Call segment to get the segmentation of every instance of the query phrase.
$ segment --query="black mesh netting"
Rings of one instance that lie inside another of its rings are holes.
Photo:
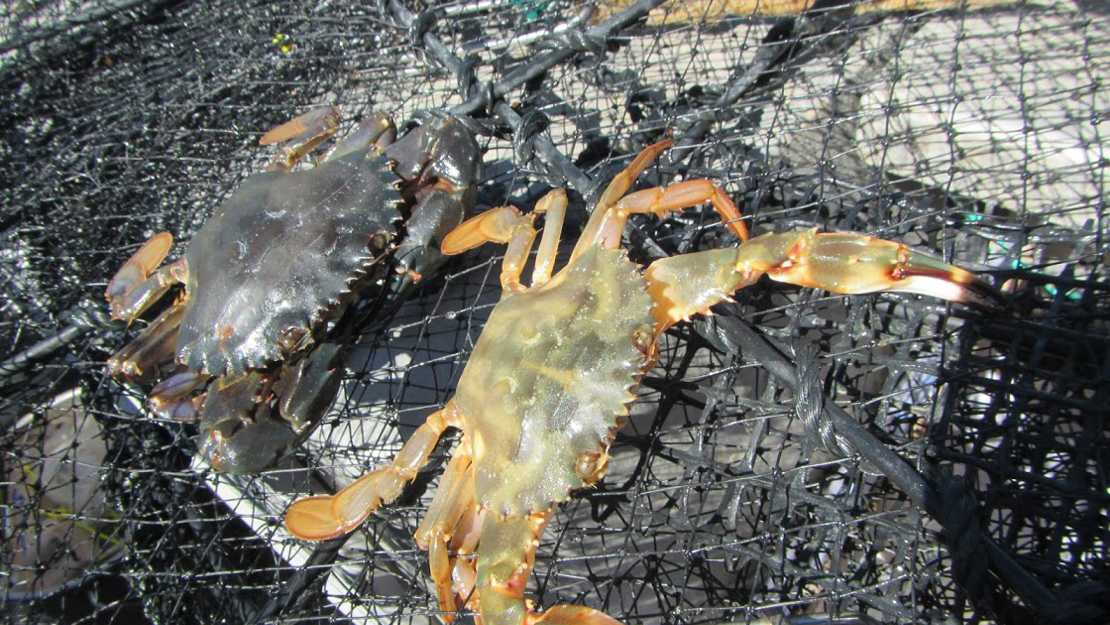
[[[541,607],[574,602],[638,623],[1106,622],[1110,617],[1108,392],[1110,381],[1105,193],[1110,106],[1110,13],[1101,1],[915,2],[913,12],[823,0],[802,15],[776,11],[777,2],[688,3],[685,15],[663,3],[499,0],[432,5],[319,2],[167,2],[43,0],[11,3],[0,21],[0,308],[0,401],[4,529],[2,611],[10,622],[368,622],[429,623],[440,619],[425,555],[412,539],[451,449],[447,439],[412,486],[347,539],[312,545],[292,539],[280,523],[289,500],[330,489],[389,459],[425,416],[446,402],[498,296],[501,246],[487,246],[454,260],[395,309],[364,321],[337,403],[308,443],[280,467],[253,478],[228,478],[194,460],[196,426],[153,419],[144,409],[143,390],[109,379],[103,362],[135,333],[107,320],[103,295],[107,280],[144,239],[165,229],[185,243],[222,199],[273,156],[257,138],[275,125],[320,103],[340,106],[346,128],[373,109],[406,119],[422,108],[448,107],[472,124],[485,155],[478,206],[530,205],[554,185],[571,189],[566,242],[582,227],[586,203],[641,148],[671,132],[677,143],[640,184],[708,177],[724,187],[759,231],[817,226],[901,240],[978,272],[1005,291],[1014,309],[994,315],[905,294],[845,297],[763,281],[664,337],[602,483],[559,507],[540,543],[527,594]],[[624,244],[636,261],[736,243],[708,209],[629,223]],[[732,7],[704,22],[692,17],[709,5]]]

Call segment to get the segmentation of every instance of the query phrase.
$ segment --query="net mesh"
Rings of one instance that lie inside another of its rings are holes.
[[[102,295],[107,281],[142,241],[160,230],[175,233],[177,254],[218,203],[274,156],[256,144],[262,132],[318,104],[336,104],[345,113],[343,131],[374,109],[404,120],[422,108],[450,108],[477,130],[485,164],[478,206],[531,205],[554,185],[572,192],[565,243],[583,226],[586,205],[638,150],[670,133],[678,144],[643,176],[642,186],[706,177],[723,186],[758,231],[814,227],[865,232],[911,244],[980,273],[1004,289],[1014,309],[994,316],[905,295],[845,297],[763,281],[662,338],[659,365],[647,373],[602,483],[558,507],[539,545],[527,595],[543,607],[568,602],[597,608],[625,622],[1105,622],[1108,610],[1107,317],[1105,182],[1110,16],[1100,2],[909,2],[915,12],[856,2],[734,4],[703,14],[660,2],[494,1],[466,3],[44,1],[15,4],[0,24],[0,186],[5,188],[0,239],[0,410],[5,532],[0,565],[7,622],[347,622],[436,623],[441,617],[424,554],[412,540],[452,448],[447,439],[412,486],[346,539],[311,545],[292,539],[279,522],[291,499],[332,488],[391,458],[423,418],[446,402],[497,298],[501,247],[488,245],[453,261],[389,314],[368,320],[348,358],[340,396],[312,438],[280,467],[249,479],[217,475],[194,459],[196,426],[154,419],[144,409],[144,390],[109,379],[103,362],[135,333],[108,321]],[[624,245],[636,262],[735,243],[709,209],[629,222]]]

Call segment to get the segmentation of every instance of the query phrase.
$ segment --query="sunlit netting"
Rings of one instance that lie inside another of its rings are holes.
[[[136,333],[106,318],[105,283],[142,241],[162,230],[175,234],[174,258],[216,205],[275,156],[257,143],[261,133],[321,103],[341,107],[344,131],[374,109],[405,120],[423,108],[450,108],[474,129],[485,155],[478,210],[506,203],[528,208],[554,185],[571,190],[565,250],[583,226],[587,203],[642,147],[671,135],[677,144],[643,175],[642,186],[706,177],[724,187],[757,232],[810,228],[863,232],[904,242],[979,273],[1006,293],[1013,310],[993,314],[910,295],[841,296],[764,281],[662,338],[659,364],[646,375],[603,482],[559,507],[540,542],[527,594],[540,608],[567,602],[597,608],[626,623],[1107,622],[1110,618],[1110,436],[1110,289],[1106,281],[1110,12],[1101,1],[936,2],[881,3],[809,2],[662,3],[506,0],[438,5],[228,1],[197,3],[94,0],[19,3],[0,21],[0,409],[5,543],[0,552],[0,611],[10,622],[307,623],[441,623],[426,554],[412,541],[456,438],[445,439],[416,483],[347,538],[313,545],[293,539],[280,522],[290,500],[328,491],[389,460],[421,421],[448,400],[497,297],[502,246],[488,245],[455,259],[389,312],[363,319],[338,400],[308,442],[278,468],[252,478],[220,476],[194,457],[196,426],[151,417],[141,388],[109,379],[103,362]],[[636,262],[737,243],[707,207],[662,219],[631,219],[624,245]]]

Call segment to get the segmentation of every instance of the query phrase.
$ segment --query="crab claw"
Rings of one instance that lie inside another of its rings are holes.
[[[214,469],[225,473],[250,474],[265,470],[290,453],[316,428],[337,394],[342,380],[344,348],[338,344],[322,343],[295,366],[281,369],[275,381],[257,372],[221,377],[209,385],[202,408],[193,412],[201,415],[200,452]],[[188,389],[188,380],[182,379],[182,390]]]
[[[748,262],[753,269],[765,272],[775,280],[847,294],[859,294],[883,291],[905,292],[925,295],[986,309],[997,309],[1005,306],[1005,298],[993,287],[968,271],[912,250],[903,244],[858,234],[840,233],[818,233],[814,229],[802,233],[794,232],[762,235],[738,249],[738,266]]]

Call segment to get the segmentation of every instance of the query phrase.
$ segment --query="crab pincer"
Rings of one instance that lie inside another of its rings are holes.
[[[567,197],[560,189],[549,193],[531,214],[500,206],[467,220],[443,240],[442,251],[451,255],[490,241],[507,244],[501,275],[502,296],[489,318],[463,372],[454,397],[419,428],[391,464],[366,475],[335,494],[294,501],[286,513],[286,526],[294,535],[310,541],[331,538],[353,530],[379,506],[390,503],[425,464],[436,442],[448,427],[463,433],[415,540],[429,551],[430,568],[446,623],[461,609],[472,610],[481,625],[569,624],[614,625],[614,618],[586,606],[556,605],[539,612],[524,596],[539,540],[556,505],[569,499],[572,491],[594,484],[607,473],[610,442],[627,419],[640,379],[657,362],[659,338],[669,327],[722,301],[765,274],[777,280],[841,292],[908,291],[985,306],[998,296],[989,285],[967,272],[894,243],[860,235],[802,231],[749,237],[736,206],[724,191],[708,180],[699,180],[627,194],[633,182],[670,141],[647,147],[604,191],[564,268],[553,272]],[[645,269],[629,260],[619,245],[628,215],[638,213],[665,214],[708,202],[742,244],[657,260]],[[535,240],[537,212],[547,215],[529,286],[520,279]]]

